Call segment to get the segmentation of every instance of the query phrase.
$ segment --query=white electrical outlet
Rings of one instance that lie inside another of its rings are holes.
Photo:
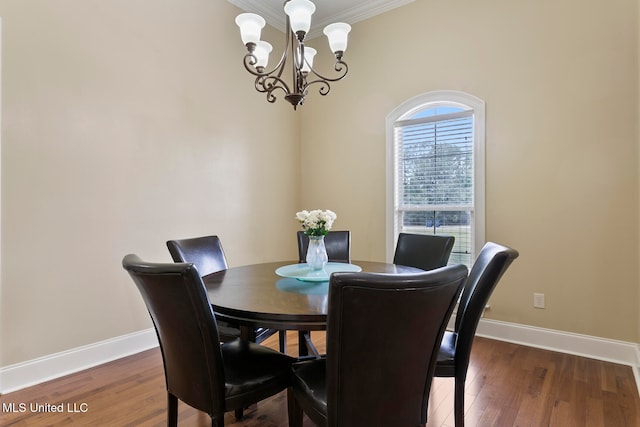
[[[542,293],[534,293],[533,296],[533,304],[534,308],[545,308],[545,295]]]

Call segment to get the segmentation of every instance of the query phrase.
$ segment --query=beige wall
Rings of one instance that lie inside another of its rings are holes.
[[[486,238],[518,248],[521,255],[495,292],[488,318],[634,342],[639,342],[638,212],[638,78],[637,1],[631,0],[584,2],[577,0],[559,2],[550,0],[521,2],[460,0],[454,1],[417,0],[411,4],[353,26],[351,42],[345,57],[350,66],[350,77],[334,85],[333,93],[324,99],[317,95],[309,100],[303,111],[302,163],[303,205],[334,209],[338,215],[337,227],[353,230],[353,259],[385,259],[385,118],[397,105],[418,94],[434,90],[459,90],[478,96],[486,102]],[[533,292],[545,293],[547,309],[532,308]]]
[[[423,0],[355,25],[346,58],[351,68],[348,79],[334,84],[330,96],[313,95],[297,114],[281,100],[273,106],[252,89],[252,80],[241,68],[242,47],[232,18],[239,12],[225,1],[185,0],[179,2],[71,0],[62,1],[0,0],[2,23],[2,246],[0,367],[151,327],[143,303],[119,264],[124,253],[135,252],[150,260],[169,260],[165,239],[215,233],[221,236],[231,265],[295,256],[295,244],[279,238],[298,229],[291,216],[298,208],[331,208],[339,214],[335,227],[353,230],[353,259],[383,260],[385,255],[385,116],[406,99],[429,90],[462,90],[487,101],[487,238],[516,247],[522,253],[493,296],[490,318],[628,341],[640,342],[638,131],[637,1],[629,0],[600,1],[586,5],[578,0],[510,2],[461,0],[453,3]],[[532,292],[546,293],[547,309],[532,309]],[[325,52],[324,39],[312,42]]]
[[[637,39],[636,41],[638,53],[636,57],[637,64],[636,65],[636,71],[638,74],[638,80],[640,83],[640,0],[636,0],[638,6],[636,12],[637,16],[636,23],[636,33]],[[636,119],[636,137],[638,141],[638,145],[636,151],[638,163],[637,164],[637,170],[640,171],[640,84],[638,84],[636,88],[638,96],[638,109],[636,112],[638,115]],[[639,337],[637,341],[640,341],[640,289],[639,289],[636,300],[638,309],[637,312],[637,328]],[[640,213],[640,176],[638,177],[639,182],[637,190],[638,194],[638,202],[639,204],[638,209]],[[638,275],[640,276],[640,258],[637,261],[637,267],[639,271]],[[638,240],[640,243],[640,227],[638,227]],[[638,285],[640,287],[640,279]],[[639,176],[640,172],[638,172]]]
[[[245,51],[233,20],[239,11],[225,1],[196,0],[165,2],[150,0],[69,0],[65,1],[1,0],[2,34],[2,290],[1,311],[2,343],[0,367],[152,327],[140,297],[120,263],[126,253],[135,252],[147,260],[170,261],[165,240],[207,234],[220,234],[231,265],[295,257],[294,216],[299,204],[299,120],[289,105],[268,103],[253,88],[253,80],[242,68],[241,61]],[[280,235],[291,235],[291,243],[280,239]]]

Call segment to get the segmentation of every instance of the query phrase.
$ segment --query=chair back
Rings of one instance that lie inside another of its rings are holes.
[[[223,270],[227,270],[228,266],[221,242],[218,236],[205,236],[203,237],[192,238],[177,240],[170,240],[166,242],[167,246],[172,258],[176,262],[182,262],[193,263],[198,271],[201,277]]]
[[[325,245],[329,262],[335,262],[350,263],[350,248],[351,238],[350,231],[329,231],[324,240]],[[297,236],[299,255],[299,262],[302,263],[306,262],[306,257],[309,241],[308,236],[302,231],[298,231]]]
[[[225,387],[225,377],[216,321],[205,287],[194,265],[185,263],[146,263],[135,255],[126,255],[123,260],[123,267],[128,272],[140,292],[152,319],[158,337],[164,365],[167,390],[182,401],[210,415],[224,411]]]
[[[407,275],[394,275],[375,273],[334,273],[330,279],[327,342],[327,414],[329,426],[361,426],[365,425],[414,426],[425,424],[429,394],[440,342],[460,291],[467,276],[467,268],[461,264],[423,273]]]
[[[398,238],[394,256],[394,264],[404,265],[422,269],[423,270],[429,270],[442,267],[447,265],[455,240],[454,236],[424,235],[416,234],[400,233]]]
[[[455,344],[455,366],[464,367],[468,365],[472,344],[478,324],[484,309],[492,293],[503,274],[511,264],[519,255],[517,250],[491,242],[487,242],[482,249],[473,265],[465,284],[459,303],[455,321],[455,332],[457,336]]]

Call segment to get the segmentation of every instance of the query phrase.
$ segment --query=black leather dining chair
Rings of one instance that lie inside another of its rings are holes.
[[[370,426],[392,427],[425,425],[426,421],[428,401],[435,364],[441,339],[467,274],[467,269],[463,264],[409,275],[395,275],[372,273],[334,273],[330,279],[329,293],[326,358],[294,363],[292,383],[288,390],[289,427],[301,427],[304,412],[318,425],[335,427]],[[362,333],[370,329],[376,330],[376,334]]]
[[[207,236],[166,241],[166,244],[174,262],[186,262],[193,263],[198,271],[201,277],[224,270],[228,268],[226,257],[219,236],[211,235],[213,236]],[[221,341],[228,341],[233,340],[241,336],[241,328],[238,326],[223,320],[219,320],[218,324]],[[259,343],[275,333],[276,331],[272,329],[262,328],[252,328],[248,330],[246,338]],[[280,351],[284,352],[283,347]]]
[[[172,258],[176,262],[190,262],[194,264],[201,277],[227,269],[228,265],[221,241],[218,236],[207,236],[175,240],[170,240],[166,242],[167,246]]]
[[[397,240],[393,263],[422,269],[423,270],[429,270],[442,267],[447,265],[455,240],[454,236],[427,235],[403,233],[400,233]]]
[[[177,426],[179,400],[210,415],[213,427],[224,426],[224,412],[235,411],[237,418],[242,418],[242,409],[279,392],[290,384],[292,358],[276,351],[248,341],[239,339],[221,344],[215,317],[206,289],[194,264],[188,263],[149,263],[132,254],[124,257],[122,264],[133,280],[141,294],[155,327],[163,360],[168,400],[168,426]]]
[[[350,231],[329,231],[324,240],[325,245],[329,262],[351,263],[350,255],[351,235]],[[302,231],[298,231],[297,234],[298,249],[299,255],[299,262],[302,263],[306,262],[306,256],[309,243],[309,237]]]
[[[455,427],[464,427],[464,402],[465,384],[472,345],[478,324],[487,303],[492,293],[503,274],[519,254],[516,250],[491,242],[487,242],[482,249],[473,265],[465,284],[459,303],[455,319],[455,326],[453,331],[446,331],[442,340],[435,372],[436,377],[455,377],[454,407]]]

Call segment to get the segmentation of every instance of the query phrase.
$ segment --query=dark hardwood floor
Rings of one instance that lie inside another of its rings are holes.
[[[466,389],[466,426],[583,426],[640,427],[640,400],[632,371],[630,367],[476,337]],[[0,426],[162,426],[166,425],[166,397],[161,357],[158,349],[148,351],[59,379],[1,396]],[[231,412],[224,417],[226,425],[241,427],[287,427],[285,392],[246,409],[244,421],[236,422]],[[428,427],[453,426],[453,379],[435,377],[429,405]],[[179,426],[210,426],[208,416],[180,403]],[[314,331],[313,339],[320,351],[324,351],[324,333]],[[288,336],[288,352],[294,354],[295,335]],[[277,349],[277,334],[265,343]],[[32,412],[31,409],[45,409],[51,412]],[[305,416],[305,426],[312,426],[311,422]],[[60,406],[64,412],[52,412]],[[26,412],[19,412],[22,404]],[[9,411],[14,403],[15,412]]]

